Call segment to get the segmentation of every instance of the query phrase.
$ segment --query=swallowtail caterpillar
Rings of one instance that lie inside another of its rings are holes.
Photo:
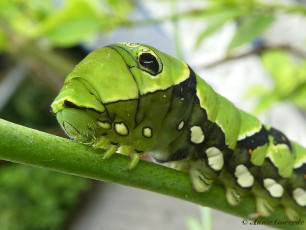
[[[174,167],[188,172],[195,190],[199,192],[207,191],[215,181],[224,185],[228,202],[233,205],[237,205],[244,196],[253,195],[256,200],[257,214],[268,217],[275,207],[279,205],[283,206],[289,218],[293,220],[306,213],[306,149],[294,142],[288,140],[284,134],[277,130],[261,123],[257,118],[237,108],[229,101],[217,93],[184,62],[165,54],[150,46],[134,43],[117,43],[93,51],[82,61],[75,68],[68,76],[63,87],[52,105],[52,110],[65,132],[73,139],[96,148],[106,149],[103,159],[106,159],[116,152],[131,155],[130,169],[136,165],[141,154],[149,152],[158,162],[172,162]]]

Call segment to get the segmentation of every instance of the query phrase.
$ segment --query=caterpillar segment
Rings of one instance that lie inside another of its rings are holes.
[[[229,101],[217,93],[185,63],[146,45],[134,43],[116,43],[92,52],[69,74],[61,91],[51,106],[60,124],[69,137],[92,147],[106,150],[102,159],[107,159],[117,152],[131,156],[129,168],[135,167],[141,155],[148,152],[159,162],[170,162],[170,166],[189,173],[192,185],[197,192],[208,191],[213,183],[221,184],[226,188],[225,198],[232,205],[236,205],[246,196],[255,196],[258,215],[269,216],[277,206],[281,205],[291,220],[296,220],[301,215],[306,215],[306,149],[294,142],[288,140],[284,134],[273,128],[261,124],[258,119],[237,108]]]

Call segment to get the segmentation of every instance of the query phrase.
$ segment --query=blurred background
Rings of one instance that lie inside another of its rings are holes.
[[[50,105],[61,87],[65,77],[81,59],[94,49],[119,41],[139,42],[153,46],[169,54],[184,60],[218,92],[232,101],[237,106],[259,117],[263,122],[274,126],[286,133],[289,138],[306,146],[306,1],[300,0],[170,0],[163,1],[149,0],[0,0],[0,117],[9,121],[56,135],[64,136],[55,118],[50,112]],[[105,230],[142,230],[161,229],[190,230],[231,229],[271,229],[265,226],[244,226],[238,218],[176,199],[128,187],[89,180],[36,168],[0,161],[0,230]]]

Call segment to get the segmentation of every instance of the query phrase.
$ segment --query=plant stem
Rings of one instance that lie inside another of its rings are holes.
[[[192,189],[188,175],[182,172],[178,171],[146,161],[140,161],[136,167],[132,170],[128,170],[129,158],[126,156],[116,154],[106,161],[100,161],[103,151],[99,150],[95,150],[74,141],[48,134],[28,128],[0,119],[0,158],[4,160],[40,167],[88,178],[116,183],[143,189],[175,197],[201,205],[217,209],[240,217],[249,219],[249,215],[255,212],[255,203],[252,197],[245,198],[241,204],[236,207],[232,207],[226,202],[224,194],[224,188],[219,185],[214,185],[211,190],[205,193],[200,193],[196,192]],[[276,220],[288,220],[283,209],[278,208],[269,218],[258,218],[261,220],[272,220],[272,226],[282,229],[302,229],[306,225],[278,225],[273,222]],[[306,217],[303,217],[304,223],[306,223]]]
[[[153,163],[144,161],[140,161],[136,167],[132,170],[128,170],[129,158],[126,156],[116,154],[107,160],[101,162],[102,150],[95,150],[74,141],[48,134],[28,128],[0,119],[0,158],[4,160],[40,167],[88,178],[116,183],[143,189],[175,197],[201,205],[217,209],[240,217],[249,219],[249,215],[255,212],[255,203],[252,197],[245,198],[242,203],[235,207],[230,206],[225,199],[224,192],[224,188],[219,185],[214,185],[211,190],[205,193],[199,193],[194,191],[191,186],[190,180],[187,174]],[[287,224],[279,225],[275,224],[274,220],[288,220],[283,209],[279,208],[268,218],[258,218],[261,220],[271,220],[271,226],[281,229],[302,229],[306,225],[293,225]],[[306,223],[306,217],[303,217],[304,223]]]

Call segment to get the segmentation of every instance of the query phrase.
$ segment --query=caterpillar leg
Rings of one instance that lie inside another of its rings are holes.
[[[271,203],[264,199],[260,197],[256,197],[255,200],[256,198],[256,205],[257,213],[261,216],[262,216],[266,217],[271,215],[271,214],[274,210],[274,209],[271,204]]]
[[[171,162],[169,164],[170,167],[176,170],[182,171],[188,173],[189,169],[189,166],[188,161],[182,160],[181,161],[177,161]]]
[[[129,155],[130,151],[131,153],[132,147],[133,146],[127,145],[123,145],[119,147],[117,152],[122,154],[125,155]]]
[[[192,167],[189,172],[192,183],[192,184],[194,188],[197,192],[204,192],[208,190],[213,182],[213,180],[211,176],[206,173],[204,173],[201,171],[197,169]]]
[[[241,199],[241,195],[235,190],[232,188],[226,187],[226,198],[229,204],[233,205],[234,206],[240,203]]]
[[[97,138],[92,145],[93,148],[105,149],[109,147],[109,143],[110,143],[109,139],[103,136],[101,136]]]
[[[129,165],[129,169],[133,169],[138,163],[141,155],[143,153],[133,152],[131,154],[130,152],[131,158]],[[115,145],[110,145],[109,147],[104,154],[102,158],[102,160],[105,160],[112,156],[118,149],[119,148]],[[132,147],[128,146],[124,145],[125,146],[120,147],[120,153],[124,155],[128,155],[131,148]]]
[[[118,147],[115,145],[110,145],[109,147],[104,154],[102,158],[102,160],[105,160],[112,156],[117,150]]]
[[[285,207],[285,211],[288,218],[289,219],[293,221],[295,221],[299,219],[300,217],[300,216],[293,208],[289,207]]]
[[[141,154],[136,152],[135,153],[131,153],[131,160],[129,164],[129,169],[132,169],[138,164],[140,157]]]

